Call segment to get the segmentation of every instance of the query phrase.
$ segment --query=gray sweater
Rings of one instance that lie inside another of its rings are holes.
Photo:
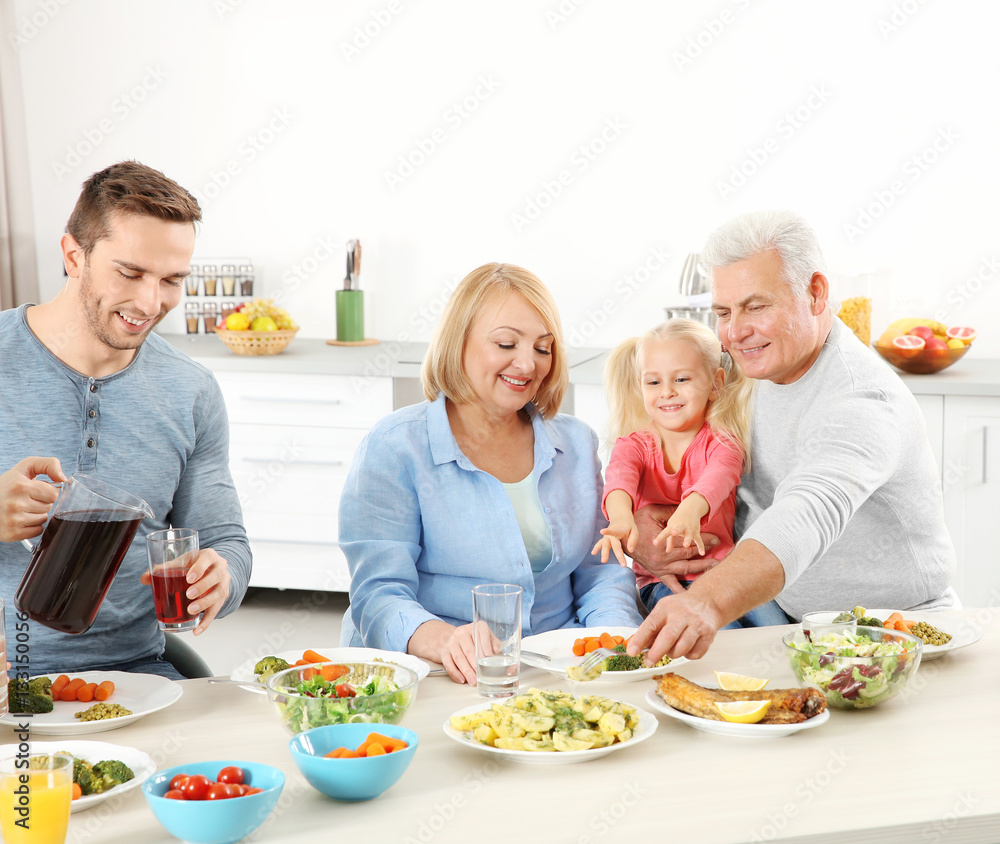
[[[228,462],[229,428],[222,392],[211,372],[174,349],[158,335],[151,334],[125,369],[101,379],[88,378],[64,364],[35,337],[28,327],[22,308],[0,312],[0,474],[27,456],[56,456],[67,476],[78,471],[96,475],[146,500],[156,515],[142,522],[91,630],[79,635],[64,634],[31,622],[27,645],[31,674],[84,670],[160,654],[165,643],[154,616],[151,588],[138,582],[147,567],[145,535],[172,525],[199,529],[201,548],[213,548],[229,562],[232,589],[221,616],[237,608],[247,588],[251,570],[251,555]],[[31,555],[20,542],[0,543],[0,594],[6,605],[8,654],[13,652],[15,617],[14,594]]]
[[[917,402],[898,376],[837,319],[816,362],[801,379],[785,386],[763,381],[757,383],[752,432],[752,471],[741,483],[735,533],[741,540],[756,539],[778,557],[785,571],[785,586],[776,599],[785,612],[797,619],[807,610],[850,609],[856,605],[900,610],[954,606],[958,598],[949,586],[955,566],[954,550],[944,521],[941,483]]]

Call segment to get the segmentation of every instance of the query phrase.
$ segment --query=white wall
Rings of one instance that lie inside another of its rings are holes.
[[[834,4],[781,0],[685,2],[394,0],[336,2],[256,0],[16,0],[40,268],[45,298],[61,284],[57,242],[81,183],[92,171],[129,156],[155,166],[196,192],[206,211],[196,255],[249,255],[258,266],[260,293],[283,293],[305,336],[334,336],[333,294],[343,279],[342,243],[361,238],[369,336],[425,340],[448,290],[469,270],[488,260],[514,261],[535,271],[555,292],[571,342],[606,346],[657,321],[672,300],[685,253],[699,249],[710,229],[736,213],[763,207],[797,208],[817,227],[831,264],[844,269],[892,268],[876,292],[876,334],[890,316],[931,315],[984,330],[974,354],[1000,358],[1000,340],[985,319],[1000,313],[997,166],[1000,4],[988,1],[848,0]],[[399,171],[401,157],[419,158],[420,143],[433,150],[410,174]],[[308,257],[315,271],[295,282],[290,274]],[[736,186],[725,184],[740,167],[753,172]],[[227,164],[239,171],[220,187]],[[532,201],[547,207],[530,220]]]

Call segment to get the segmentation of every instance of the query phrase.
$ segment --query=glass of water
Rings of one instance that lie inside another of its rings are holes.
[[[522,587],[510,584],[482,584],[473,588],[473,617],[475,636],[477,676],[477,689],[480,695],[491,698],[507,697],[518,693],[521,635]]]

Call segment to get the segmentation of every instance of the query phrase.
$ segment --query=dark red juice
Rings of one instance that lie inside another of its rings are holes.
[[[187,611],[191,601],[185,595],[189,585],[186,579],[188,569],[178,568],[164,568],[157,571],[151,575],[154,603],[157,617],[160,621],[171,624],[178,624],[192,619],[196,617]]]
[[[50,519],[34,552],[15,596],[15,606],[33,620],[61,632],[79,634],[90,628],[142,520],[133,510],[65,511]]]

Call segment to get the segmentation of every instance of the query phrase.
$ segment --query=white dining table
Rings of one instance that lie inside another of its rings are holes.
[[[941,626],[971,625],[983,631],[980,642],[922,665],[903,694],[876,708],[860,711],[833,710],[827,724],[782,738],[750,739],[707,734],[661,714],[656,733],[643,742],[582,764],[551,766],[511,761],[447,738],[442,728],[451,713],[486,699],[440,675],[421,681],[416,701],[401,722],[419,735],[419,748],[402,779],[375,801],[341,804],[313,790],[300,775],[287,748],[289,737],[264,697],[235,686],[188,679],[178,702],[135,723],[92,738],[136,747],[152,755],[160,769],[197,761],[233,759],[267,763],[283,770],[288,780],[275,811],[248,840],[264,842],[507,842],[663,842],[711,844],[778,841],[817,844],[916,842],[998,844],[1000,834],[1000,607],[943,613]],[[771,689],[796,685],[780,640],[787,626],[720,632],[706,657],[677,666],[677,672],[705,686],[715,686],[713,669],[770,678]],[[100,844],[156,844],[175,841],[157,822],[138,789],[72,816],[67,841]],[[586,689],[648,710],[644,698],[653,680],[586,687],[522,665],[521,688],[557,688],[580,694]]]

